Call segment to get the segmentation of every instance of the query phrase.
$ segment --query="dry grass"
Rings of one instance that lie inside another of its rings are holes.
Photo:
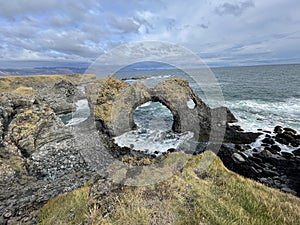
[[[53,85],[58,82],[62,80],[65,80],[70,81],[76,84],[82,83],[95,79],[95,75],[91,74],[82,75],[78,74],[75,74],[71,75],[45,75],[23,76],[4,76],[0,77],[0,93],[3,93],[12,92],[17,89],[21,87],[19,94],[22,94],[27,88],[26,93],[28,92],[28,88],[35,88],[33,89],[44,87],[47,85]]]
[[[219,158],[215,156],[213,152],[206,152],[198,156],[192,156],[187,162],[183,170],[179,171],[172,177],[158,184],[141,187],[125,187],[121,190],[115,191],[111,193],[105,198],[98,200],[97,204],[90,208],[88,216],[92,224],[114,224],[118,225],[153,224],[187,224],[192,225],[204,224],[215,225],[219,224],[230,225],[255,224],[260,225],[289,224],[293,225],[300,224],[300,199],[296,197],[265,186],[249,179],[246,179],[226,169]],[[68,216],[66,208],[67,195],[66,198],[59,198],[47,204],[44,208],[55,208],[57,213],[61,210],[65,212],[64,217],[60,217],[64,222]],[[50,209],[47,214],[50,217],[59,218]],[[82,191],[89,191],[86,189],[79,189]],[[110,208],[109,213],[106,213],[108,208]],[[83,205],[86,207],[86,201]]]
[[[49,201],[42,209],[38,217],[38,225],[54,225],[75,224],[79,224],[84,221],[89,213],[88,201],[89,187],[85,186],[86,187],[81,188],[69,193],[59,196],[54,199]]]

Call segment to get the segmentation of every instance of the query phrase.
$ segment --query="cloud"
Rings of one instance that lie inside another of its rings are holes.
[[[187,1],[171,0],[142,1],[138,0],[125,1],[95,0],[76,1],[68,0],[63,1],[59,0],[42,1],[38,0],[11,0],[2,2],[0,9],[0,58],[8,60],[26,59],[61,60],[77,60],[91,62],[104,52],[108,51],[120,44],[133,41],[147,41],[151,40],[171,42],[187,47],[207,61],[213,63],[228,64],[257,62],[257,59],[275,59],[300,58],[300,15],[298,11],[300,4],[298,0],[266,0],[262,1],[246,0],[235,0],[229,1],[191,0]]]
[[[109,21],[109,25],[114,29],[116,29],[122,33],[129,33],[134,32],[132,33],[137,33],[140,27],[140,24],[132,18],[119,18],[111,17]]]
[[[208,26],[204,24],[197,24],[197,26],[201,28],[206,29],[208,28]]]
[[[251,7],[253,7],[255,6],[253,0],[249,0],[245,2],[241,2],[234,4],[226,2],[219,6],[215,8],[215,12],[219,15],[221,16],[226,15],[232,15],[237,16],[241,15],[244,11]]]

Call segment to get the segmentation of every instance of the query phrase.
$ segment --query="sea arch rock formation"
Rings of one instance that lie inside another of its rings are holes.
[[[219,134],[223,128],[224,133],[227,122],[232,122],[236,120],[227,108],[223,107],[212,109],[205,104],[192,90],[187,81],[177,78],[168,79],[160,82],[155,87],[151,88],[139,82],[131,85],[124,81],[113,78],[107,79],[100,79],[92,83],[87,86],[87,94],[92,112],[96,122],[97,128],[111,137],[115,137],[133,129],[136,127],[133,117],[133,113],[136,108],[146,102],[150,101],[159,102],[166,106],[171,112],[173,116],[173,124],[172,129],[176,132],[181,132],[190,131],[194,133],[195,140],[208,141],[212,130]],[[213,115],[214,119],[212,120]]]

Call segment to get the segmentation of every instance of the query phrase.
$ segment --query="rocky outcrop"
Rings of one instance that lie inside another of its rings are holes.
[[[55,83],[52,87],[41,89],[38,93],[39,96],[53,109],[56,114],[64,114],[72,112],[76,110],[75,102],[80,99],[84,97],[82,92],[80,92],[78,88],[74,84],[73,82],[65,80],[62,80],[57,83]]]
[[[263,133],[259,132],[244,132],[241,130],[238,129],[234,126],[235,125],[231,126],[227,124],[226,127],[226,131],[224,137],[224,141],[225,143],[244,144],[249,144],[255,142],[255,140]]]
[[[37,209],[46,201],[60,193],[80,186],[90,178],[92,172],[89,172],[89,166],[85,163],[71,129],[65,126],[49,106],[35,97],[27,97],[11,94],[0,94],[0,187],[1,191],[0,196],[0,221],[4,224],[8,221],[30,221]]]
[[[135,108],[148,101],[158,101],[168,107],[172,113],[174,119],[173,130],[177,132],[193,131],[196,135],[195,145],[199,145],[199,141],[218,141],[225,136],[225,141],[241,145],[223,145],[220,152],[220,156],[227,167],[241,174],[258,180],[270,186],[275,185],[284,191],[299,195],[299,149],[291,153],[283,153],[275,143],[284,143],[289,146],[299,147],[299,137],[294,130],[285,128],[277,128],[273,136],[263,138],[264,150],[250,157],[243,152],[251,147],[245,144],[253,142],[260,134],[243,132],[239,127],[227,124],[236,120],[232,113],[225,107],[214,109],[209,108],[192,90],[186,81],[179,79],[171,79],[163,81],[153,88],[149,88],[141,83],[129,84],[119,80],[110,78],[99,80],[88,85],[86,90],[93,115],[86,121],[75,127],[66,127],[56,114],[72,111],[74,99],[82,98],[77,88],[78,83],[65,80],[60,80],[46,84],[40,83],[33,88],[26,85],[15,89],[12,94],[0,94],[0,224],[35,223],[35,216],[42,205],[50,199],[59,194],[79,187],[96,174],[103,175],[105,170],[115,158],[136,163],[148,163],[159,159],[153,155],[145,157],[143,153],[127,148],[122,148],[113,143],[111,137],[135,128],[133,117],[133,112]],[[206,148],[213,150],[212,143],[207,147],[201,142],[199,148],[201,152]],[[183,145],[183,151],[190,153]],[[127,173],[126,177],[130,178],[131,174]],[[169,157],[167,152],[163,157]],[[135,174],[136,170],[129,170]],[[170,153],[176,150],[170,149]]]
[[[285,149],[300,146],[300,139],[295,130],[288,128],[284,128],[276,126],[273,133],[266,133],[262,136],[260,146],[253,148],[248,145],[235,145],[231,144],[223,145],[218,153],[219,156],[222,160],[227,168],[242,175],[256,180],[268,186],[277,188],[283,191],[296,195],[300,197],[300,180],[299,176],[300,172],[300,163],[299,150],[287,151],[282,150],[280,146],[284,145]]]
[[[4,132],[2,138],[3,142],[11,143],[18,147],[21,151],[21,153],[24,157],[28,157],[39,148],[49,142],[62,140],[70,138],[70,132],[66,130],[65,126],[62,124],[61,120],[56,117],[52,109],[36,98],[27,99],[20,96],[6,95],[1,95],[1,101],[2,105],[1,110],[1,115],[5,115],[3,119],[4,123]]]
[[[93,176],[95,170],[100,173],[100,169],[106,166],[110,157],[106,147],[101,143],[101,137],[93,127],[87,125],[87,128],[79,127],[75,129],[65,126],[56,114],[72,110],[74,99],[82,97],[77,87],[81,76],[75,76],[75,81],[68,81],[72,77],[56,76],[40,76],[38,77],[6,77],[0,80],[0,196],[0,224],[35,224],[35,214],[45,202],[61,193],[72,190],[81,186]],[[6,88],[6,84],[11,84]]]
[[[146,102],[150,101],[159,102],[166,106],[171,112],[173,116],[173,123],[172,127],[173,131],[178,132],[193,131],[195,140],[204,141],[209,141],[222,142],[228,122],[236,122],[236,120],[231,112],[225,107],[214,109],[209,108],[193,91],[190,87],[187,81],[176,78],[163,81],[153,88],[149,88],[143,84],[138,82],[132,85],[120,80],[111,78],[107,79],[101,79],[87,86],[87,94],[98,129],[112,137],[120,135],[135,128],[133,117],[133,113],[136,108]],[[231,140],[233,135],[238,131],[227,129],[226,135],[229,137],[224,140]]]
[[[76,74],[72,75],[53,75],[45,76],[47,75],[36,76],[14,77],[8,77],[10,76],[0,78],[0,93],[14,93],[18,95],[25,96],[37,96],[46,103],[53,109],[56,114],[64,114],[72,112],[76,109],[75,102],[79,99],[84,97],[81,91],[78,90],[78,86],[82,85],[95,79],[95,75],[83,75]]]

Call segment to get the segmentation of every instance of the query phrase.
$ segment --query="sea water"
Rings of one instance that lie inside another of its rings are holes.
[[[238,120],[237,125],[239,125],[246,131],[250,131],[254,132],[260,129],[272,131],[275,125],[279,125],[292,128],[300,131],[300,64],[296,65],[277,65],[218,68],[213,68],[212,71],[217,80],[217,83],[221,88],[224,99],[224,103],[232,112]],[[193,135],[189,132],[181,134],[175,134],[171,129],[173,118],[171,113],[166,107],[159,103],[149,102],[135,109],[134,119],[139,129],[125,133],[115,139],[118,144],[124,146],[133,147],[136,149],[152,152],[159,151],[163,152],[170,148],[175,148],[183,142],[191,139]],[[208,102],[200,87],[182,71],[174,69],[151,69],[153,70],[123,71],[117,72],[117,77],[121,78],[139,76],[147,76],[147,79],[139,80],[129,80],[126,82],[133,83],[139,81],[144,83],[151,87],[155,86],[158,82],[170,78],[177,77],[187,79],[194,90],[202,99],[204,102]],[[209,86],[211,84],[201,84]]]

